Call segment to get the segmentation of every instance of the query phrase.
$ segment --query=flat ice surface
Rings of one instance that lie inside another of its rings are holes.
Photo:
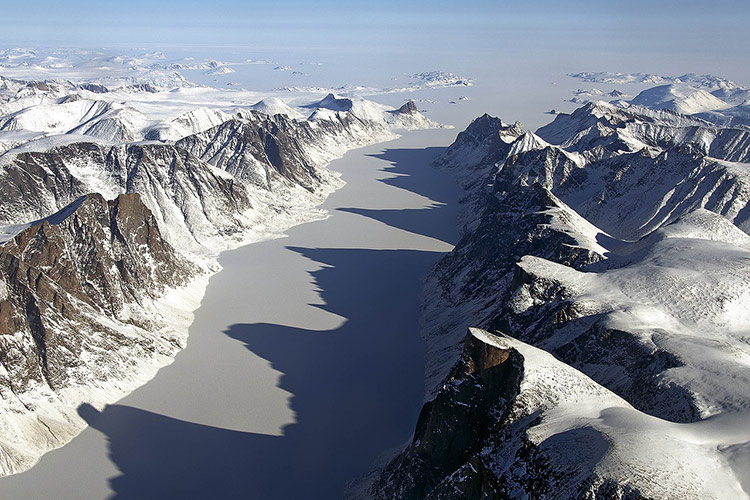
[[[455,129],[413,132],[397,140],[350,152],[330,166],[341,172],[347,184],[322,205],[332,214],[328,219],[299,226],[288,231],[288,237],[250,245],[221,255],[222,272],[213,276],[190,331],[187,348],[178,354],[173,364],[160,370],[153,380],[102,412],[86,406],[78,409],[91,426],[65,447],[46,454],[35,467],[24,473],[0,479],[0,498],[160,498],[165,497],[340,498],[345,482],[367,472],[379,454],[410,439],[422,401],[424,347],[419,335],[419,294],[423,275],[455,243],[455,212],[457,189],[449,176],[427,165],[442,148],[426,147],[453,141]]]

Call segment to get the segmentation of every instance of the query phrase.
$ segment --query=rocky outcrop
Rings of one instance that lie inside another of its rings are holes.
[[[478,458],[484,439],[493,432],[497,432],[508,411],[510,403],[518,394],[523,373],[523,358],[516,350],[499,348],[468,334],[465,341],[462,356],[442,385],[435,398],[424,405],[420,414],[412,442],[399,456],[388,463],[381,477],[372,485],[371,494],[377,498],[399,498],[404,499],[439,498],[444,480],[464,467],[476,465],[482,470],[482,460]],[[499,495],[501,486],[482,481],[463,488],[467,498],[491,498]]]
[[[418,110],[416,105],[413,100],[409,100],[409,101],[400,107],[397,111],[398,113],[407,114],[413,114],[418,112]]]

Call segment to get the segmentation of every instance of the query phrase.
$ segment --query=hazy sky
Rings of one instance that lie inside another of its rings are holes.
[[[36,0],[32,2],[5,2],[0,19],[0,46],[50,46],[196,48],[211,51],[217,47],[275,55],[300,53],[300,57],[317,58],[316,54],[349,53],[352,61],[378,66],[399,59],[446,61],[447,68],[475,67],[479,69],[501,57],[518,65],[556,63],[569,70],[649,71],[659,73],[712,72],[750,84],[747,50],[750,45],[750,3],[745,0],[727,0],[708,3],[689,0],[567,1],[432,0],[306,1],[174,0],[66,1]]]
[[[254,31],[274,30],[292,43],[302,41],[300,31],[308,38],[313,28],[322,28],[321,36],[313,36],[312,42],[318,44],[325,41],[324,32],[331,27],[353,36],[360,30],[375,30],[384,35],[397,28],[412,28],[416,31],[432,30],[433,37],[440,38],[440,28],[448,27],[505,30],[527,30],[540,31],[565,27],[578,32],[588,33],[603,30],[602,36],[611,30],[630,31],[640,37],[661,39],[657,32],[669,32],[674,39],[692,47],[696,38],[712,47],[730,49],[729,42],[748,41],[747,25],[750,20],[750,3],[745,0],[719,1],[708,3],[689,0],[567,1],[506,2],[498,0],[432,0],[304,1],[178,0],[60,1],[36,0],[32,2],[4,2],[0,19],[0,33],[4,42],[85,44],[138,43],[244,43],[257,41]]]

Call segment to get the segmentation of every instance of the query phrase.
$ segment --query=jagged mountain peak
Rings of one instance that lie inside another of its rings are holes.
[[[413,100],[409,100],[409,101],[402,105],[397,111],[398,113],[411,114],[418,112],[417,106],[416,105]]]
[[[495,162],[504,160],[510,150],[511,144],[523,135],[524,131],[521,124],[517,122],[512,125],[508,125],[499,118],[491,116],[487,113],[473,120],[465,130],[459,133],[456,139],[441,156],[435,160],[435,164],[456,166],[461,165],[464,169],[491,168]]]
[[[315,103],[308,105],[309,108],[318,109],[320,108],[338,112],[351,111],[353,106],[353,100],[349,98],[343,98],[336,97],[333,93],[329,93],[321,100]]]
[[[534,133],[530,131],[525,131],[521,136],[516,138],[512,144],[508,155],[511,156],[527,152],[532,150],[543,149],[551,146],[550,144]]]

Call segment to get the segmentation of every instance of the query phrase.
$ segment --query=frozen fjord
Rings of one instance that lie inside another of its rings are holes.
[[[91,426],[65,447],[46,454],[32,470],[0,480],[0,496],[11,498],[54,494],[60,498],[175,494],[199,496],[207,492],[287,497],[302,492],[308,497],[339,496],[347,480],[366,472],[377,455],[408,440],[422,399],[423,381],[423,348],[418,326],[420,279],[455,240],[453,207],[456,195],[451,178],[427,166],[438,151],[424,146],[451,142],[454,130],[413,132],[395,141],[353,151],[330,166],[341,172],[347,184],[324,203],[330,218],[289,229],[288,237],[254,244],[221,255],[223,271],[213,277],[191,329],[187,348],[150,382],[102,412],[82,407],[81,411]]]

